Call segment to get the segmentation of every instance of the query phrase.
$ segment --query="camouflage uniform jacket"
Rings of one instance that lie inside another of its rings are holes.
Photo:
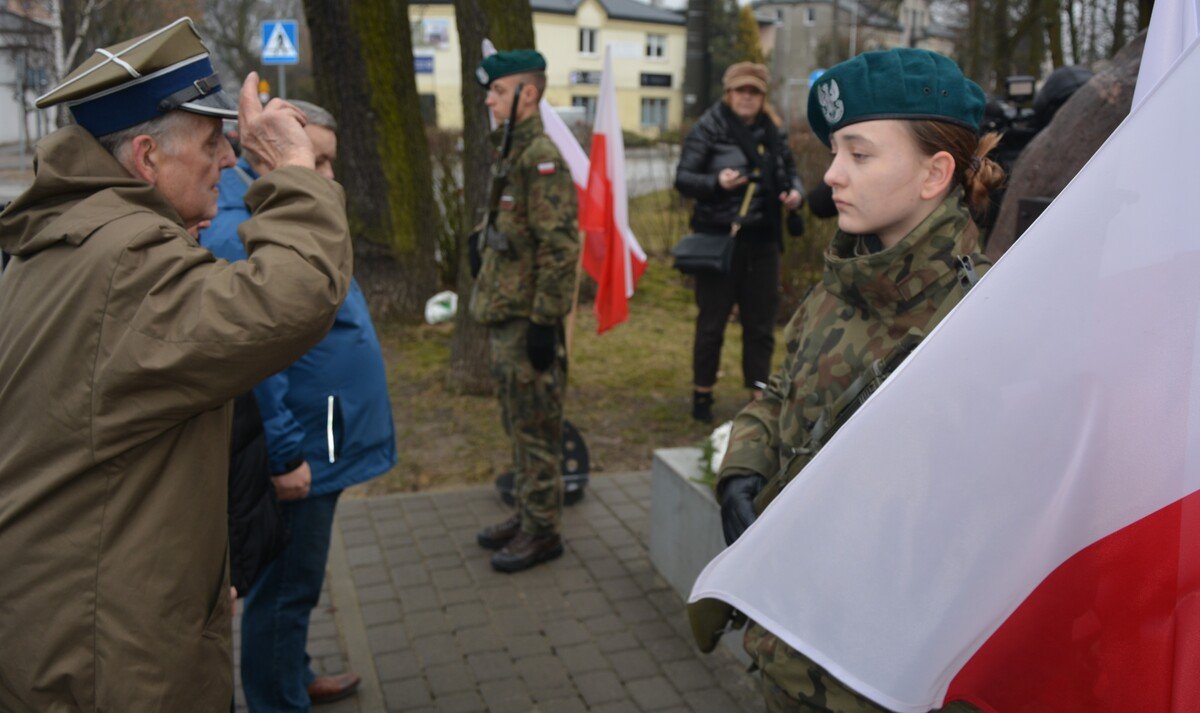
[[[576,190],[570,174],[558,150],[544,132],[540,116],[533,116],[518,123],[514,129],[511,153],[494,170],[506,173],[495,223],[496,228],[508,237],[509,247],[502,251],[486,245],[482,247],[482,266],[475,283],[470,304],[471,315],[480,323],[495,324],[517,318],[525,318],[542,325],[556,325],[570,309],[574,290],[579,247]],[[503,134],[501,128],[491,135],[498,146]]]
[[[925,336],[962,296],[956,257],[969,254],[977,266],[990,263],[979,251],[976,228],[963,201],[962,189],[956,189],[914,230],[894,247],[868,255],[857,249],[860,237],[838,231],[826,252],[823,279],[803,301],[786,328],[787,358],[779,371],[771,379],[763,398],[742,410],[735,419],[728,452],[719,472],[721,478],[752,472],[781,480],[774,487],[788,483],[816,453],[807,447],[813,425],[831,406],[851,383],[877,359],[888,356],[906,335]]]

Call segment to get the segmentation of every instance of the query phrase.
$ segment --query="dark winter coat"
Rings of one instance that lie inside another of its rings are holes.
[[[732,168],[760,183],[751,201],[739,235],[753,240],[782,241],[781,222],[775,218],[781,210],[777,194],[789,189],[803,190],[784,131],[774,126],[765,114],[760,114],[755,123],[748,128],[755,144],[763,146],[767,155],[773,157],[772,166],[775,175],[764,176],[757,166],[751,166],[749,160],[734,136],[731,122],[738,120],[723,102],[717,102],[702,115],[685,139],[676,173],[675,187],[684,195],[696,200],[691,226],[697,232],[728,233],[731,224],[739,212],[747,188],[745,184],[729,192],[719,186],[718,175],[722,169]],[[774,190],[763,190],[767,186],[772,186]]]
[[[246,392],[234,400],[229,479],[230,582],[241,598],[246,595],[262,570],[282,551],[287,539],[286,529],[270,477],[267,446],[261,415],[253,392]]]

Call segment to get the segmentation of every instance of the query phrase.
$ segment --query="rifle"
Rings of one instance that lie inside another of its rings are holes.
[[[508,237],[494,228],[501,195],[510,168],[506,162],[511,149],[519,101],[525,83],[520,81],[515,89],[509,115],[505,122],[503,137],[496,170],[493,175],[489,196],[489,206],[482,233],[484,244],[498,251],[506,251],[509,246]]]

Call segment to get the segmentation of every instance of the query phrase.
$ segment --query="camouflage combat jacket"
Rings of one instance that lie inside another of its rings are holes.
[[[493,171],[506,174],[494,226],[507,237],[508,247],[504,250],[482,245],[482,267],[475,282],[470,303],[471,316],[480,323],[494,324],[517,318],[527,318],[538,324],[551,325],[558,323],[571,308],[579,249],[576,190],[569,171],[556,147],[544,133],[540,116],[532,116],[515,125],[510,154],[503,163],[498,161]],[[498,128],[491,137],[498,146],[502,138],[503,130]]]
[[[979,251],[978,232],[963,201],[962,189],[956,189],[914,230],[894,247],[868,255],[857,249],[860,237],[838,231],[826,252],[823,279],[804,300],[786,327],[787,356],[781,369],[773,375],[762,399],[744,408],[735,418],[729,449],[720,469],[720,478],[756,472],[772,480],[763,494],[776,492],[802,469],[816,452],[809,439],[817,419],[829,420],[831,407],[854,380],[876,360],[888,356],[907,336],[924,337],[965,293],[959,282],[958,256],[970,256],[977,267],[991,264]]]

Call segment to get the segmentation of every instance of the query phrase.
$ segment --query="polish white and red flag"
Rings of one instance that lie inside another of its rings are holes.
[[[714,598],[729,602],[858,691],[892,710],[917,713],[961,699],[989,712],[1200,711],[1200,239],[1193,207],[1200,193],[1200,144],[1194,129],[1200,106],[1200,44],[1195,41],[1040,218],[740,538],[708,565],[695,584],[690,599]]]
[[[580,226],[585,234],[582,259],[584,268],[598,284],[595,306],[598,334],[628,319],[628,301],[646,267],[646,255],[629,227],[623,136],[619,120],[610,47],[606,51],[591,145],[589,176],[580,205]]]

